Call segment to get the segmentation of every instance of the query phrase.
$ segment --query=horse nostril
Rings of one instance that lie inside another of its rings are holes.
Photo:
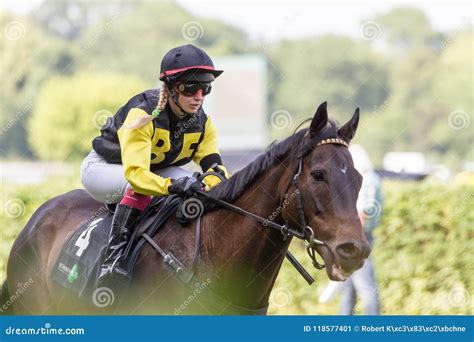
[[[344,259],[350,259],[358,257],[361,253],[362,251],[358,244],[351,242],[347,242],[349,243],[344,243],[337,246],[336,248],[336,252]]]

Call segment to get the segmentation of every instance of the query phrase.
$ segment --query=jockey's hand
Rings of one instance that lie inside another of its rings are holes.
[[[210,174],[205,177],[204,176],[203,182],[206,186],[206,191],[210,190],[212,188],[223,181],[220,178],[215,175]],[[207,172],[215,172],[220,174],[223,178],[228,179],[230,178],[230,175],[227,170],[224,166],[215,164],[208,169]]]
[[[173,179],[171,184],[168,188],[169,194],[177,194],[181,196],[191,196],[197,191],[202,191],[203,186],[196,178],[192,177],[183,177],[175,180]]]

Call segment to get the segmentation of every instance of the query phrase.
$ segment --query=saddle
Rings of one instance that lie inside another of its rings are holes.
[[[93,293],[96,289],[96,285],[108,240],[111,228],[114,207],[104,205],[88,220],[79,226],[64,244],[52,273],[51,278],[63,287],[67,288],[82,300],[91,301]],[[162,197],[155,197],[145,211],[137,219],[138,225],[127,247],[127,271],[131,274],[141,251],[145,244],[150,242],[145,239],[154,236],[172,214],[178,212],[181,200],[177,195]]]
[[[201,216],[203,211],[194,212],[191,208],[187,213],[186,202],[196,201],[193,197],[185,199],[177,195],[172,195],[164,197],[154,197],[148,207],[137,219],[138,225],[135,229],[126,250],[127,263],[126,272],[132,276],[134,266],[143,247],[148,243],[158,253],[162,256],[164,264],[177,279],[193,293],[195,292],[195,285],[190,281],[198,279],[195,274],[199,260],[201,235]],[[104,205],[87,221],[80,225],[66,241],[50,276],[54,281],[63,287],[68,289],[82,301],[100,307],[105,307],[113,303],[94,302],[96,292],[100,293],[105,288],[97,288],[97,281],[107,245],[114,211],[114,207]],[[152,238],[164,224],[174,212],[178,223],[185,224],[190,220],[197,219],[195,227],[195,244],[193,261],[191,267],[187,267],[170,251],[163,249]],[[205,301],[219,308],[219,312],[223,313],[222,307],[229,309],[233,313],[238,312],[249,315],[266,315],[268,305],[261,308],[249,309],[237,306],[222,297],[210,288],[205,288],[208,294]],[[198,176],[201,179],[210,173],[222,178],[221,175],[211,171]]]

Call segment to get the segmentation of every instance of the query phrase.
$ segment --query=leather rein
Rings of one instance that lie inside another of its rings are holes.
[[[297,208],[300,221],[300,226],[296,229],[289,226],[287,221],[283,226],[234,205],[228,202],[215,198],[206,192],[198,191],[197,194],[219,205],[244,216],[249,217],[267,227],[280,231],[285,240],[289,237],[295,237],[304,241],[308,254],[312,261],[314,267],[322,270],[325,266],[317,261],[316,256],[317,251],[315,246],[327,246],[324,242],[316,238],[313,229],[308,225],[305,217],[303,205],[299,188],[299,180],[302,170],[304,157],[310,152],[298,155],[296,171],[286,187],[285,193],[279,207],[281,208],[284,200],[288,197],[288,192],[292,184],[295,186],[295,193],[297,197]],[[171,252],[163,250],[150,236],[145,233],[141,234],[145,239],[163,258],[163,262],[174,271],[175,274],[181,282],[191,288],[189,283],[195,276],[199,260],[200,248],[201,215],[197,216],[195,251],[191,270],[187,269]],[[232,303],[213,290],[208,288],[211,292],[217,301],[225,302],[226,306],[245,314],[266,314],[268,308],[268,304],[260,308],[252,309],[242,307]],[[305,279],[310,285],[315,281],[311,276],[288,250],[285,255],[290,262]],[[319,142],[315,147],[327,144],[336,144],[348,147],[346,142],[338,138],[329,138]],[[196,177],[200,180],[209,175],[217,176],[223,180],[225,177],[218,172],[209,171]]]
[[[308,256],[312,261],[313,266],[317,269],[322,269],[326,266],[319,262],[316,257],[317,253],[316,246],[328,246],[324,242],[316,238],[314,231],[307,223],[305,216],[301,195],[299,188],[299,181],[302,170],[304,157],[309,153],[299,155],[297,161],[297,168],[292,178],[289,182],[286,188],[285,193],[278,208],[282,208],[283,202],[288,196],[288,192],[292,184],[295,188],[299,221],[299,227],[295,229],[286,222],[282,225],[276,223],[268,219],[264,218],[230,203],[216,198],[205,192],[198,191],[197,194],[219,205],[242,215],[250,218],[266,227],[280,231],[285,241],[289,237],[295,237],[304,241]],[[288,250],[285,255],[290,262],[310,285],[315,281],[311,276]],[[323,140],[316,144],[315,148],[327,144],[333,144],[342,145],[348,148],[348,143],[341,139],[337,138],[329,138]],[[200,180],[209,175],[214,175],[224,179],[219,173],[213,172],[207,172],[200,175]]]

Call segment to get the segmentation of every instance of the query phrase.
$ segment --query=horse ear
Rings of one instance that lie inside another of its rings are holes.
[[[328,121],[327,105],[326,101],[319,105],[313,118],[310,127],[310,135],[312,136],[316,135],[319,131],[325,127]]]
[[[348,143],[352,140],[356,132],[358,126],[359,120],[359,108],[356,108],[356,109],[351,119],[338,130],[338,134],[342,139]]]

